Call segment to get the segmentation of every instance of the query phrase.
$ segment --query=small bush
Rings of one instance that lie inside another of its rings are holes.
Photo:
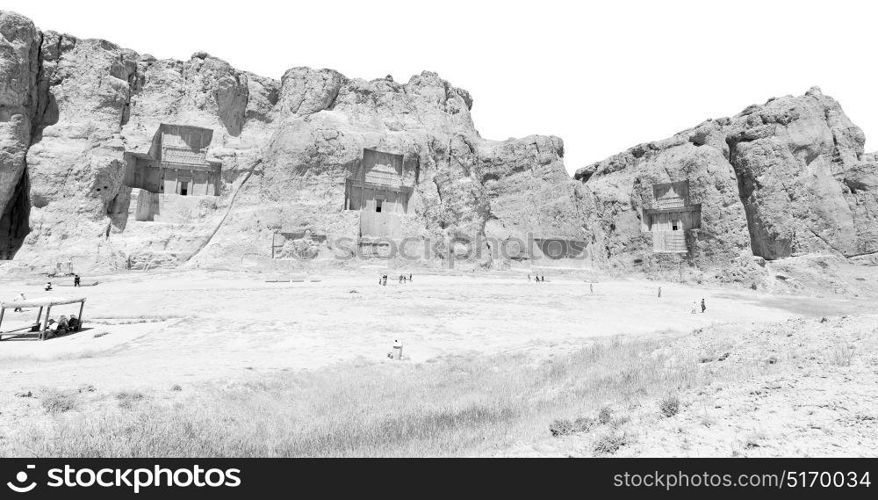
[[[587,417],[581,417],[573,421],[565,419],[557,419],[552,422],[549,427],[552,436],[555,437],[590,431],[595,425],[595,420]]]
[[[598,416],[598,420],[600,424],[605,425],[609,423],[612,419],[612,410],[608,407],[602,407],[599,412]]]
[[[675,415],[679,412],[680,403],[679,398],[675,395],[670,395],[660,401],[659,406],[660,411],[662,415],[669,418]]]
[[[595,426],[595,422],[593,419],[586,417],[580,417],[575,420],[573,426],[574,432],[587,432],[591,430]]]
[[[73,410],[76,408],[76,399],[74,394],[55,390],[50,390],[41,399],[42,405],[47,412],[48,413],[54,415]]]
[[[116,398],[118,402],[118,407],[125,409],[129,409],[133,407],[135,403],[143,399],[145,397],[142,393],[134,391],[135,392],[124,391],[116,394]]]
[[[623,446],[627,445],[627,437],[623,434],[610,433],[602,436],[596,440],[593,449],[595,455],[610,455],[614,454]]]
[[[570,420],[562,419],[556,419],[550,424],[549,429],[553,437],[556,437],[571,434],[573,431],[573,425]]]

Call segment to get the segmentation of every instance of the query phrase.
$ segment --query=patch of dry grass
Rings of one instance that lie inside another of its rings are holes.
[[[169,402],[154,398],[121,396],[119,405],[70,419],[55,419],[51,425],[30,427],[9,440],[0,454],[79,457],[154,456],[449,456],[489,454],[520,440],[535,440],[549,435],[547,429],[552,421],[571,414],[570,428],[592,429],[593,425],[614,420],[607,404],[621,404],[709,383],[717,377],[716,371],[706,370],[694,356],[671,352],[656,340],[602,341],[556,360],[536,363],[525,355],[505,355],[490,357],[451,357],[425,364],[393,363],[350,365],[300,374],[284,374],[231,385],[194,387]],[[608,426],[609,436],[594,452],[611,454],[625,443],[613,426]],[[584,420],[580,415],[598,415]]]
[[[831,348],[828,354],[828,360],[831,365],[841,367],[850,367],[853,359],[855,350],[854,346],[846,344],[840,344]]]
[[[39,396],[40,402],[48,414],[55,415],[71,411],[77,409],[77,400],[76,393],[67,391],[61,391],[49,389]]]
[[[118,403],[119,408],[129,410],[133,408],[135,404],[139,402],[145,398],[144,394],[138,391],[123,391],[116,394],[115,397]]]

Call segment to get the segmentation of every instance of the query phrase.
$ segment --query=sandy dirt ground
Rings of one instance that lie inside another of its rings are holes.
[[[737,324],[720,325],[668,340],[667,350],[694,355],[707,371],[740,370],[740,376],[676,393],[680,410],[674,415],[663,414],[660,406],[663,399],[645,398],[619,405],[611,405],[612,422],[581,433],[555,438],[548,436],[536,442],[519,442],[498,456],[598,456],[597,442],[612,436],[620,446],[612,456],[731,457],[768,456],[824,457],[875,456],[878,444],[878,341],[878,315],[796,318],[777,323],[765,323],[744,330]]]
[[[315,281],[269,284],[264,276],[205,271],[85,276],[85,280],[99,279],[99,286],[75,288],[60,285],[52,292],[41,291],[40,280],[0,282],[0,297],[10,301],[20,290],[30,298],[49,296],[86,296],[85,331],[45,341],[0,341],[0,399],[7,408],[16,404],[15,394],[41,387],[64,388],[96,386],[104,390],[165,390],[175,383],[233,380],[283,371],[312,370],[347,361],[386,363],[394,339],[401,340],[407,362],[418,363],[451,354],[527,352],[536,360],[580,348],[588,338],[617,335],[679,335],[711,327],[716,344],[743,335],[758,335],[760,324],[796,321],[874,311],[875,302],[865,298],[760,295],[757,291],[632,280],[602,281],[593,284],[573,276],[549,276],[546,283],[529,282],[525,273],[466,275],[415,275],[412,283],[400,284],[391,272],[387,286],[379,286],[376,271],[311,276]],[[784,399],[755,412],[743,402],[776,397],[773,387],[796,386],[811,392],[846,383],[842,373],[819,372],[821,389],[812,386],[816,380],[792,373],[701,398],[751,419],[775,422],[763,432],[790,432],[782,422],[788,412],[807,411],[808,392],[798,393],[796,403]],[[627,452],[638,455],[734,453],[736,448],[718,452],[716,447],[699,447],[699,439],[691,436],[689,445],[669,444],[658,437],[640,440]],[[522,444],[508,454],[563,455],[579,446],[574,440],[559,447],[559,440]],[[3,330],[32,322],[33,311],[6,314]],[[855,382],[851,394],[875,389],[874,369],[870,379]],[[0,428],[14,426],[15,411],[0,413]],[[705,298],[707,312],[692,314],[693,303]],[[761,431],[746,426],[730,431],[742,435]],[[76,313],[77,306],[53,311],[53,315]],[[821,449],[788,450],[792,453],[821,454]],[[750,385],[768,388],[753,396]],[[856,412],[859,404],[838,400]],[[715,430],[703,425],[704,440]],[[658,428],[677,424],[656,420]],[[818,427],[829,422],[815,417]],[[787,413],[772,414],[772,406]],[[816,426],[801,432],[821,432]]]
[[[49,293],[27,283],[4,283],[0,296],[11,298],[20,290],[29,298],[41,296],[85,296],[85,332],[46,341],[12,341],[0,343],[0,364],[13,378],[4,377],[4,384],[24,383],[54,386],[87,383],[133,388],[168,384],[171,380],[218,379],[235,376],[245,370],[313,369],[358,358],[382,361],[396,338],[403,343],[404,357],[416,363],[438,356],[468,352],[494,353],[518,350],[557,351],[579,347],[581,338],[654,332],[684,332],[715,323],[776,321],[800,315],[853,309],[851,302],[800,297],[761,297],[757,292],[702,288],[642,281],[595,282],[593,294],[588,283],[581,280],[559,278],[543,283],[528,282],[525,275],[515,277],[415,275],[411,283],[400,284],[391,276],[386,287],[377,285],[377,276],[367,272],[356,276],[321,276],[319,282],[267,283],[264,278],[221,273],[191,272],[183,274],[140,275],[136,274],[101,277],[99,286],[74,288],[59,286]],[[4,328],[27,324],[35,312],[7,313]],[[706,299],[707,313],[690,314],[694,302]],[[78,305],[53,309],[53,316],[77,312]],[[662,286],[662,299],[657,298],[658,286]]]

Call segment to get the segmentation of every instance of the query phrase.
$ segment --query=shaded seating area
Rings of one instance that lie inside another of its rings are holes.
[[[51,316],[53,308],[57,311],[59,307],[69,305],[78,305],[79,312],[77,316],[71,318],[76,320],[64,325],[65,333],[79,331],[82,327],[82,322],[85,298],[44,297],[36,299],[11,302],[0,302],[0,341],[12,339],[31,338],[35,340],[47,340],[47,334],[51,333],[50,324],[55,322]],[[37,310],[36,321],[26,326],[4,330],[4,317],[10,323],[7,310],[14,310],[17,309]]]

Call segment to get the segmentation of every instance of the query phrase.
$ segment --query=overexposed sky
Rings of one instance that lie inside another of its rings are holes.
[[[567,170],[571,172],[636,144],[661,139],[711,118],[733,115],[752,103],[761,103],[773,96],[803,93],[814,84],[840,101],[850,118],[865,130],[867,138],[878,135],[877,7],[858,1],[610,1],[590,5],[573,1],[482,1],[346,0],[295,2],[256,0],[239,1],[153,0],[148,2],[44,0],[3,0],[0,8],[30,16],[40,29],[66,32],[82,38],[102,38],[155,57],[185,59],[200,49],[230,62],[234,67],[279,79],[285,69],[295,66],[328,67],[349,76],[371,79],[391,74],[399,82],[427,68],[473,93],[473,118],[483,138],[496,139],[548,133],[564,138]],[[878,149],[873,138],[865,150]]]

